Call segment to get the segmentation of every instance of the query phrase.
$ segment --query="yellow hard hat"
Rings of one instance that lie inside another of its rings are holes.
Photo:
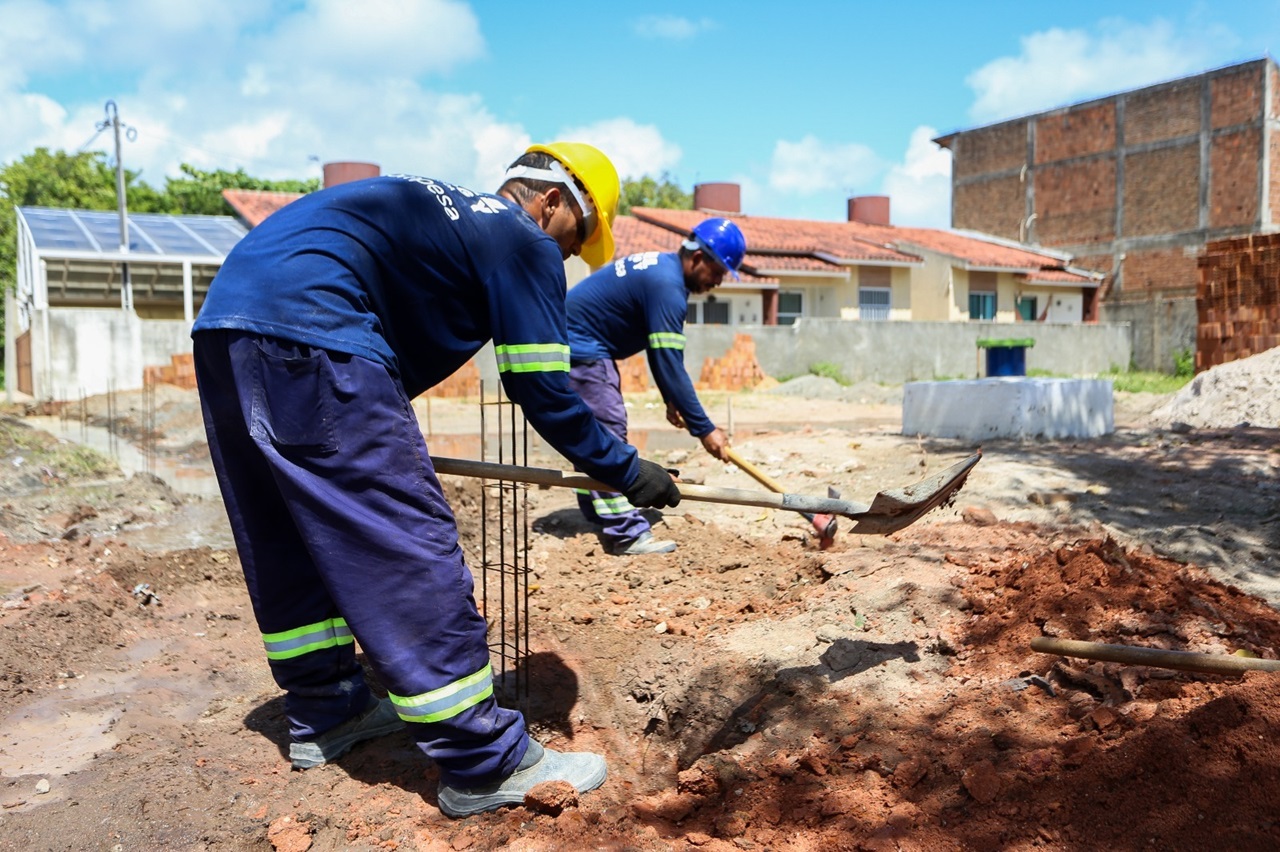
[[[596,225],[585,241],[581,250],[581,258],[592,267],[602,266],[612,260],[615,246],[612,229],[621,192],[619,177],[613,164],[599,149],[585,143],[567,142],[556,142],[543,145],[532,145],[525,153],[542,152],[553,157],[564,166],[569,173],[581,182],[596,210]]]

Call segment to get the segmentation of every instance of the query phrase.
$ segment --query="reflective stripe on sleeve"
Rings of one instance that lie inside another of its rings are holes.
[[[353,637],[345,619],[337,617],[286,631],[262,635],[267,657],[274,660],[290,659],[315,651],[353,643]]]
[[[492,669],[489,663],[483,669],[439,689],[414,696],[407,697],[389,694],[390,699],[396,707],[399,717],[406,722],[421,723],[439,722],[453,717],[493,695]]]
[[[568,344],[517,344],[495,346],[496,358],[499,372],[568,372],[570,368],[569,356],[570,350]]]
[[[648,342],[649,349],[661,349],[665,348],[685,350],[686,337],[684,334],[671,332],[654,332],[649,335]]]

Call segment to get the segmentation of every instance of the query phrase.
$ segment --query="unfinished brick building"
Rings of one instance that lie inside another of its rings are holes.
[[[952,227],[979,231],[1070,252],[1076,265],[1108,275],[1086,317],[1132,321],[1135,328],[1135,361],[1144,368],[1166,369],[1171,352],[1194,347],[1197,259],[1208,241],[1274,231],[1280,226],[1280,78],[1274,60],[1263,58],[1160,84],[939,137],[933,141],[952,151]]]

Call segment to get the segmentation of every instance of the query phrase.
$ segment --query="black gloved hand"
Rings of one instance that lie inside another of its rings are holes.
[[[680,503],[681,494],[672,477],[663,467],[652,461],[639,459],[639,474],[635,482],[623,492],[633,506],[659,508],[674,507]]]

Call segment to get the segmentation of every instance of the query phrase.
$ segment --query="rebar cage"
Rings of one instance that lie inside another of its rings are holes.
[[[492,663],[495,669],[495,695],[502,704],[528,713],[529,691],[529,535],[528,486],[523,483],[484,479],[481,490],[480,595],[479,606],[488,623],[488,641]],[[482,380],[480,387],[480,457],[488,462],[490,453],[496,453],[498,463],[528,465],[528,424],[516,405],[503,394],[501,382],[491,398]],[[491,447],[490,420],[495,431]]]

